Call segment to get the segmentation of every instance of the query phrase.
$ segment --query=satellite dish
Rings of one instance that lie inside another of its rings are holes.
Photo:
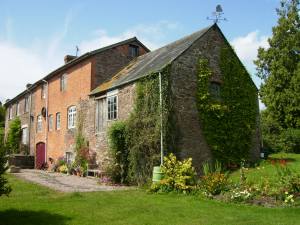
[[[216,8],[216,12],[221,13],[223,12],[221,5],[217,5]]]

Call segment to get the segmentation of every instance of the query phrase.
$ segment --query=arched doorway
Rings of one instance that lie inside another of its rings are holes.
[[[43,165],[46,161],[45,152],[45,143],[43,142],[39,142],[36,146],[36,153],[35,162],[36,160],[35,165],[36,169],[42,169]]]

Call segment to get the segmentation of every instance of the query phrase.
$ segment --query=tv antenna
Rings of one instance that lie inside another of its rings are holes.
[[[216,6],[216,10],[213,12],[212,13],[211,17],[207,17],[207,20],[213,20],[215,24],[216,23],[219,23],[221,21],[227,21],[227,19],[223,17],[223,10],[220,4]]]
[[[78,56],[79,48],[76,44],[76,58]]]

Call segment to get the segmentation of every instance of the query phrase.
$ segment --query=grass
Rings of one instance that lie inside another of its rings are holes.
[[[128,224],[132,225],[137,224],[173,224],[171,225],[182,224],[186,225],[193,224],[255,224],[300,224],[300,208],[266,208],[255,206],[232,204],[202,199],[196,196],[188,196],[172,194],[149,194],[142,190],[136,190],[105,192],[83,193],[73,193],[69,194],[57,192],[41,186],[23,181],[9,174],[9,181],[12,186],[13,190],[9,198],[4,196],[0,197],[0,225],[34,225],[36,224],[51,225],[55,224],[60,225],[69,225],[110,224]]]

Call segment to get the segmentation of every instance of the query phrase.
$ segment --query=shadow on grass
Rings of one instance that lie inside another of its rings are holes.
[[[70,218],[57,214],[50,213],[45,211],[34,211],[24,210],[8,209],[10,210],[0,211],[0,225],[36,225],[34,224],[43,225],[65,225],[67,221],[71,220],[70,219]]]

